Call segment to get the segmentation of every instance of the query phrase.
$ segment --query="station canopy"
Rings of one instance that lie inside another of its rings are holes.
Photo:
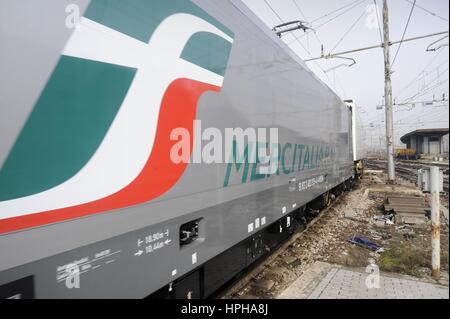
[[[407,134],[402,137],[401,138],[402,143],[407,144],[409,140],[412,136],[434,136],[441,137],[446,135],[450,133],[448,128],[442,128],[440,129],[422,129],[416,130]]]

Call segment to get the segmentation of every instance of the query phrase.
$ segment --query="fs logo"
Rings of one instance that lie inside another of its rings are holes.
[[[137,0],[132,2],[117,0],[92,0],[69,40],[56,67],[0,172],[0,233],[8,232],[89,215],[148,202],[164,194],[175,185],[186,169],[187,163],[174,164],[170,158],[170,150],[174,142],[170,140],[170,132],[177,127],[187,128],[193,136],[198,100],[205,91],[220,92],[233,41],[233,33],[189,0]]]

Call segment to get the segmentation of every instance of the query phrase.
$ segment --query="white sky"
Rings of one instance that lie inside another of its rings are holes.
[[[317,38],[313,32],[303,37],[303,31],[296,31],[282,37],[284,41],[291,44],[291,48],[303,59],[320,56],[322,43],[325,48],[325,53],[329,53],[338,42],[343,39],[333,52],[345,51],[381,43],[380,34],[374,14],[374,0],[242,0],[269,28],[282,23],[266,3],[267,1],[284,22],[298,20],[312,22],[310,26],[316,29]],[[384,94],[384,64],[382,48],[345,55],[355,59],[358,63],[351,68],[343,66],[324,74],[323,70],[327,70],[346,62],[345,60],[320,60],[316,63],[308,61],[307,65],[343,99],[354,98],[362,111],[362,116],[367,127],[367,143],[375,147],[380,145],[379,137],[384,135],[384,110],[377,110],[377,105],[381,105]],[[394,98],[399,102],[415,96],[411,101],[419,102],[432,100],[434,94],[441,99],[444,92],[448,99],[449,89],[449,57],[448,46],[434,52],[426,52],[427,46],[443,36],[426,39],[403,44],[394,66],[393,83]],[[415,107],[395,106],[395,132],[397,143],[402,135],[419,128],[438,128],[449,127],[448,102],[443,105],[438,103],[433,106],[424,106],[419,103]],[[449,0],[417,0],[416,5],[405,38],[449,30],[448,20]],[[389,0],[390,16],[390,31],[391,41],[401,40],[412,6],[409,2],[415,0]],[[314,20],[351,3],[355,4],[315,22]],[[381,23],[382,0],[377,0],[378,10]],[[391,60],[395,56],[398,46],[391,46]],[[322,26],[321,25],[342,13],[343,15]],[[443,17],[439,18],[423,10],[425,9]],[[300,35],[301,44],[294,39]],[[448,38],[439,43],[448,43]]]

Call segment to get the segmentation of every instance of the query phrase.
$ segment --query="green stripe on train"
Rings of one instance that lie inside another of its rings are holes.
[[[216,35],[206,32],[199,32],[192,36],[186,45],[181,55],[181,58],[187,61],[200,66],[219,75],[224,76],[232,47],[231,43]]]
[[[144,42],[148,43],[152,35],[161,22],[173,14],[184,13],[190,14],[198,17],[210,23],[231,37],[234,36],[233,32],[213,18],[200,8],[189,0],[129,0],[125,1],[121,0],[92,0],[84,15],[87,18]]]
[[[14,199],[45,191],[62,183],[75,175],[88,161],[93,155],[104,138],[126,95],[134,77],[136,70],[130,68],[69,57],[63,55],[40,97],[0,172],[0,201]]]

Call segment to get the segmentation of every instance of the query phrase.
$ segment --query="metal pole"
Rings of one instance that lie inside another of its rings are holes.
[[[372,134],[371,137],[371,151],[375,153],[375,150],[373,140],[374,136]]]
[[[383,137],[379,137],[379,143],[380,157],[382,156],[382,151],[383,147],[382,143]]]
[[[389,29],[389,18],[387,0],[383,0],[383,15],[384,37],[384,45],[385,75],[385,89],[386,131],[387,150],[388,164],[388,184],[395,184],[395,174],[394,151],[394,140],[393,138],[394,134],[393,111],[392,90],[391,71],[390,52]]]
[[[430,167],[431,199],[431,210],[432,232],[432,276],[438,279],[440,276],[440,197],[440,172],[439,167]]]

